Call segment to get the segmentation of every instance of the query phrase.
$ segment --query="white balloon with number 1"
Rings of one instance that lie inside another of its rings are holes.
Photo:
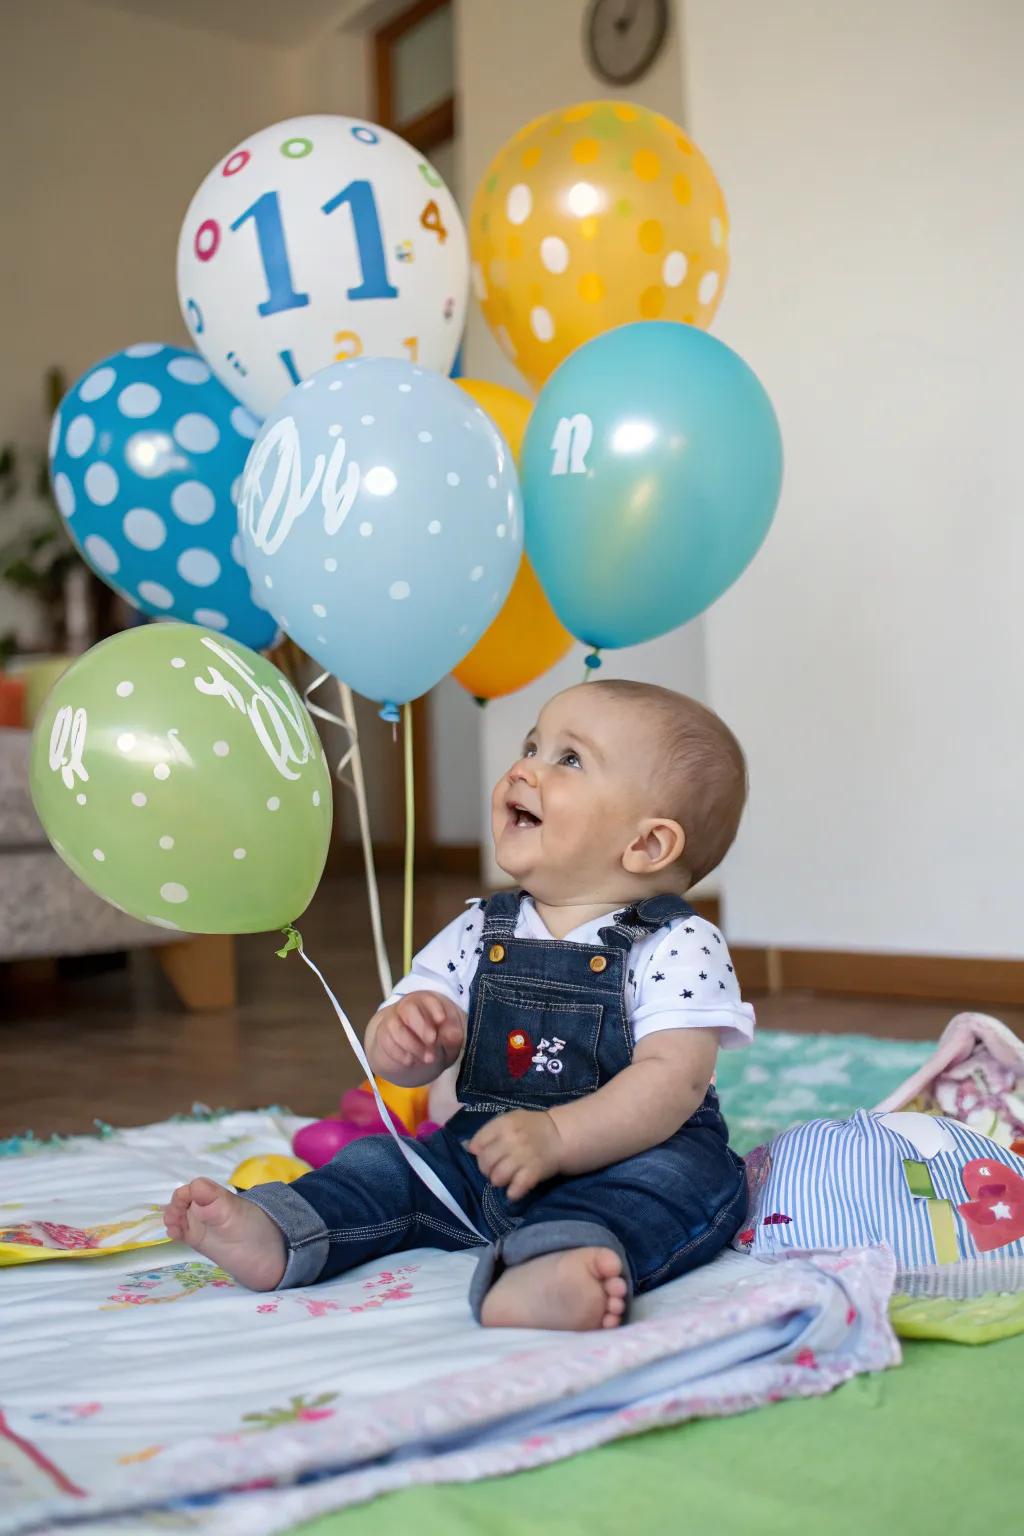
[[[416,149],[384,128],[346,117],[319,115],[290,119],[248,137],[210,171],[191,202],[179,238],[177,273],[180,305],[191,336],[221,382],[252,412],[264,418],[289,390],[335,360],[377,355],[399,358],[448,374],[462,335],[468,286],[468,258],[465,230],[454,199],[437,172]]]

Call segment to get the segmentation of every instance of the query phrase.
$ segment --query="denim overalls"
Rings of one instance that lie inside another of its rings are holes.
[[[663,894],[616,914],[614,922],[600,930],[600,945],[515,938],[521,893],[503,892],[484,906],[478,968],[469,993],[466,1042],[456,1091],[463,1109],[418,1148],[477,1226],[491,1237],[470,1288],[474,1316],[499,1270],[545,1253],[583,1246],[602,1245],[618,1252],[631,1293],[647,1291],[709,1260],[730,1242],[744,1220],[747,1198],[743,1162],[730,1150],[714,1087],[689,1121],[663,1144],[584,1176],[552,1178],[515,1203],[489,1184],[464,1146],[487,1119],[513,1109],[543,1111],[592,1094],[631,1064],[633,1047],[625,1000],[629,954],[633,943],[692,910],[681,898]],[[420,1246],[461,1249],[477,1242],[414,1175],[389,1136],[370,1136],[351,1143],[326,1166],[289,1184],[262,1185],[245,1195],[272,1216],[283,1232],[290,1252],[283,1287],[327,1279],[379,1256]]]

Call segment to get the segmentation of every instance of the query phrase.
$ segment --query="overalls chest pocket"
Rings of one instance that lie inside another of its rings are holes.
[[[595,1092],[600,1085],[598,1049],[605,1008],[603,1002],[585,998],[571,985],[538,984],[518,978],[498,978],[489,975],[480,978],[470,1035],[457,1089],[458,1097],[471,1096],[489,1101],[525,1105],[572,1098]]]

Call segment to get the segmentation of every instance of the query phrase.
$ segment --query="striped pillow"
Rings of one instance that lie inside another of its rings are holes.
[[[1024,1160],[982,1135],[953,1120],[913,1112],[873,1113],[861,1110],[847,1120],[818,1120],[793,1128],[773,1140],[758,1169],[749,1217],[735,1244],[758,1256],[776,1256],[798,1250],[833,1249],[880,1244],[894,1251],[898,1266],[897,1289],[908,1289],[915,1274],[926,1293],[961,1294],[964,1282],[953,1275],[966,1261],[977,1276],[968,1289],[1024,1289]]]

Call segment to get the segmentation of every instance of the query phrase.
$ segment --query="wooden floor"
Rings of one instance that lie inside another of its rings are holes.
[[[277,960],[273,935],[239,939],[240,1004],[221,1014],[189,1015],[181,1010],[151,956],[139,953],[123,968],[40,981],[13,968],[0,969],[0,1138],[32,1130],[38,1136],[91,1130],[96,1120],[118,1125],[148,1123],[191,1108],[194,1103],[233,1108],[279,1104],[313,1116],[333,1111],[343,1090],[359,1082],[360,1073],[331,1010],[312,975],[295,956]],[[317,960],[359,1029],[379,1003],[363,890],[357,879],[327,880],[301,925],[308,953]],[[973,1006],[969,997],[933,1003],[827,997],[798,993],[753,997],[761,1028],[860,1033],[903,1039],[933,1039],[955,1011]],[[424,940],[457,913],[467,894],[464,881],[431,877],[420,882],[417,901],[417,938]],[[393,956],[399,955],[400,890],[392,879],[382,891]],[[1024,1036],[1024,1009],[1002,1009],[999,1015]]]

